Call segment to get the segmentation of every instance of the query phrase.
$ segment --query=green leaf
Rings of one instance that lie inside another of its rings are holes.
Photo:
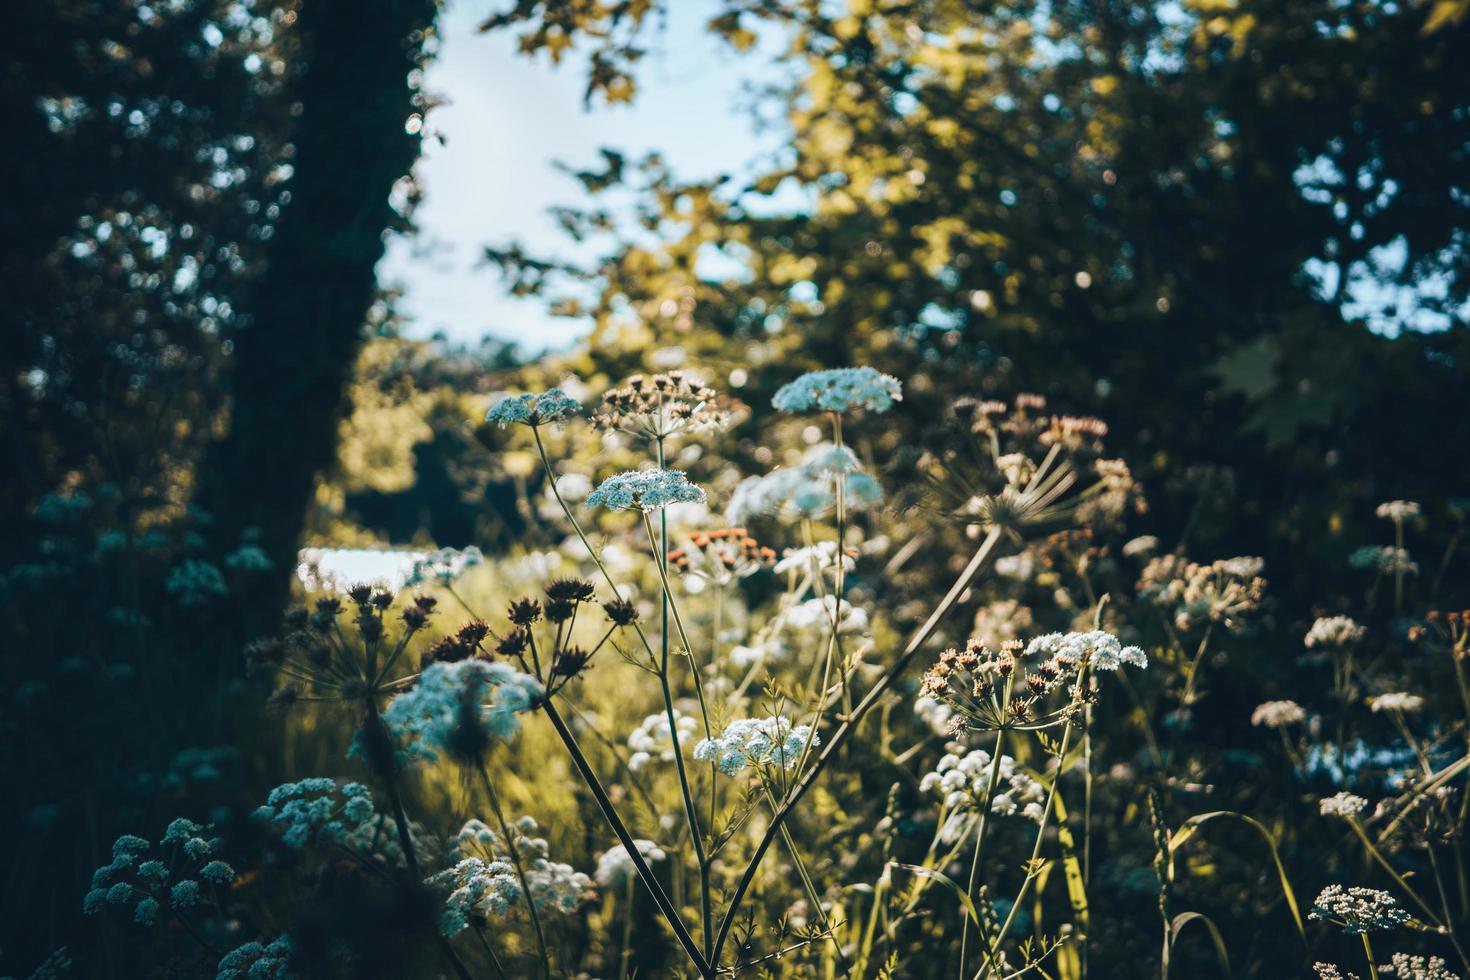
[[[1231,972],[1227,948],[1220,931],[1213,921],[1203,913],[1195,912],[1186,912],[1175,916],[1170,925],[1170,944],[1172,948],[1183,928],[1192,922],[1199,922],[1206,927],[1212,939],[1223,976],[1230,978]]]
[[[1234,811],[1216,811],[1189,817],[1171,836],[1169,844],[1171,856],[1206,823],[1217,818],[1232,817],[1252,826],[1268,844],[1283,893],[1300,936],[1305,942],[1305,929],[1298,902],[1281,859],[1274,837],[1266,827],[1254,818]]]

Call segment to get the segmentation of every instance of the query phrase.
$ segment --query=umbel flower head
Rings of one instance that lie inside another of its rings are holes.
[[[503,663],[473,659],[450,663],[435,662],[424,669],[415,687],[396,697],[381,715],[391,735],[404,744],[404,751],[410,759],[435,760],[442,750],[461,757],[473,757],[495,741],[510,738],[519,728],[519,714],[535,707],[545,693],[541,683]]]
[[[725,775],[734,775],[748,768],[778,767],[788,771],[797,764],[809,738],[812,745],[820,744],[820,739],[807,724],[794,725],[785,717],[774,716],[764,719],[744,719],[731,722],[719,737],[703,739],[693,753],[696,760],[713,762]]]
[[[539,394],[529,393],[501,398],[487,412],[485,421],[496,423],[502,428],[514,423],[525,424],[534,427],[542,424],[559,423],[580,412],[581,408],[579,403],[565,394],[560,388],[553,388]]]
[[[919,787],[921,792],[937,791],[942,794],[946,806],[954,810],[977,810],[985,805],[986,794],[990,787],[989,772],[993,762],[993,756],[983,748],[967,752],[958,743],[951,743],[934,769],[922,776]],[[1042,802],[1045,796],[1042,786],[1023,771],[1012,757],[1003,754],[998,765],[997,774],[1001,784],[997,786],[998,791],[990,800],[990,811],[1000,816],[1010,816],[1020,811],[1025,818],[1039,822],[1043,815]]]
[[[212,857],[222,841],[209,835],[211,829],[181,817],[170,823],[156,849],[149,841],[135,835],[125,834],[114,841],[110,863],[96,869],[83,903],[84,913],[97,914],[108,905],[132,907],[134,923],[145,926],[153,925],[165,907],[178,912],[201,902],[201,887],[230,885],[236,873],[228,864]]]
[[[1387,891],[1357,886],[1345,888],[1334,883],[1324,888],[1314,902],[1309,918],[1339,925],[1346,933],[1357,935],[1396,928],[1409,922],[1411,917]]]
[[[510,856],[510,850],[502,836],[478,819],[469,819],[457,836],[455,846],[457,864],[427,880],[430,885],[449,890],[440,919],[440,932],[451,937],[467,927],[471,917],[506,919],[525,910],[526,896]],[[568,865],[550,861],[547,840],[536,835],[539,828],[534,819],[525,815],[510,826],[516,854],[523,860],[531,901],[538,913],[550,912],[571,913],[593,892],[592,879]]]
[[[727,508],[726,517],[739,524],[751,516],[780,515],[787,518],[817,518],[836,507],[838,484],[844,489],[844,504],[850,510],[867,509],[882,500],[882,489],[874,478],[864,471],[860,462],[850,448],[823,443],[808,449],[800,466],[777,469],[766,475],[747,478],[738,485]]]
[[[653,468],[622,473],[604,480],[587,498],[588,505],[603,506],[613,510],[637,509],[650,512],[675,503],[703,503],[706,499],[704,491],[690,482],[682,471]]]
[[[1316,619],[1304,639],[1304,644],[1308,649],[1320,646],[1331,647],[1347,647],[1360,641],[1365,633],[1365,628],[1348,616],[1333,616]]]
[[[291,960],[295,950],[289,935],[282,935],[267,944],[254,941],[243,944],[225,955],[218,964],[216,980],[289,980],[295,975],[291,969]]]
[[[816,411],[844,412],[858,407],[879,413],[887,411],[902,398],[902,385],[897,379],[869,367],[856,367],[807,372],[779,389],[772,400],[773,407],[782,412],[797,413]]]
[[[696,377],[684,371],[671,371],[650,376],[633,375],[621,386],[604,393],[601,407],[593,417],[594,423],[605,428],[621,430],[648,439],[660,441],[682,433],[722,430],[730,426],[746,407],[722,397]]]
[[[300,849],[309,843],[334,844],[347,842],[357,829],[374,820],[376,814],[370,792],[360,783],[350,782],[340,786],[330,777],[311,777],[296,782],[279,785],[269,793],[266,803],[253,812],[255,819],[283,828],[282,840],[289,847]]]
[[[635,869],[634,863],[626,848],[619,844],[602,853],[598,858],[594,877],[597,883],[604,888],[624,886],[633,876]],[[649,865],[666,860],[667,853],[653,841],[645,839],[635,839],[634,843],[640,854]]]

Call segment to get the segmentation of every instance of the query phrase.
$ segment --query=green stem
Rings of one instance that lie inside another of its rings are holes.
[[[991,805],[998,782],[1005,730],[997,730],[987,788],[982,805],[966,890],[966,894],[973,902],[980,867],[984,840],[986,836]],[[966,913],[963,918],[959,976],[964,978],[968,951],[968,939],[970,928],[970,916]]]
[[[572,759],[575,767],[588,787],[605,819],[630,857],[634,867],[681,946],[702,977],[712,978],[715,972],[692,938],[675,908],[640,852],[574,737],[552,702],[548,699],[540,704]]]
[[[549,954],[542,926],[528,878],[510,827],[505,817],[483,761],[476,766],[499,828],[520,882],[535,937],[544,975],[549,977],[552,971]]]

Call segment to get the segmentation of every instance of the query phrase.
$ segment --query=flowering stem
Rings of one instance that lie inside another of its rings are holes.
[[[946,595],[924,623],[912,636],[897,660],[858,703],[833,733],[832,737],[813,764],[787,793],[780,807],[774,814],[736,886],[721,922],[710,959],[712,964],[718,964],[720,951],[734,923],[741,904],[766,853],[787,816],[809,790],[869,711],[912,662],[943,618],[950,611],[991,556],[1001,537],[1000,529],[991,529]]]
[[[571,732],[549,698],[541,701],[541,706],[563,743],[606,820],[627,852],[640,878],[648,889],[660,911],[693,964],[703,977],[714,977],[714,971],[696,944],[623,823]]]
[[[669,678],[669,657],[670,653],[669,620],[671,598],[666,566],[668,550],[665,522],[658,537],[658,552],[656,557],[662,588],[661,652],[658,672],[686,817],[695,854],[700,881],[702,932],[706,957],[709,956],[713,927],[713,915],[708,857],[705,852],[696,806],[683,759]],[[690,656],[696,691],[700,691],[697,666],[693,665],[692,654],[685,639],[685,647]],[[702,693],[699,699],[707,736],[710,730]],[[655,540],[651,522],[645,510],[643,520],[651,541]],[[661,522],[666,520],[661,511]]]
[[[1073,726],[1072,720],[1068,720],[1064,727],[1057,754],[1058,764],[1044,805],[1031,856],[1021,888],[985,957],[976,977],[982,976],[992,965],[1023,901],[1031,883],[1037,875],[1037,864],[1047,826],[1064,769],[1067,751]],[[1076,691],[1080,693],[1086,677],[1078,675]]]
[[[973,901],[988,823],[990,808],[998,781],[1005,730],[1000,728],[997,732],[986,792],[982,804],[966,890],[966,895]],[[966,965],[970,916],[966,913],[963,917],[959,975],[963,978]],[[1008,677],[1007,682],[1008,689],[1011,682]]]
[[[482,759],[476,767],[487,794],[489,804],[500,828],[509,856],[519,878],[533,929],[544,975],[549,977],[552,971],[542,926],[528,878],[510,827],[507,822]]]
[[[1370,980],[1379,980],[1379,974],[1375,963],[1375,959],[1368,934],[1365,930],[1361,935],[1362,942],[1368,963]]]

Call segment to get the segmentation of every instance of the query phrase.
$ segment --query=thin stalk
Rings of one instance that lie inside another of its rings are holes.
[[[668,552],[666,522],[658,538],[657,562],[662,585],[662,618],[661,623],[659,676],[685,814],[695,854],[700,883],[702,933],[706,957],[709,956],[711,938],[713,934],[713,911],[708,858],[705,852],[696,804],[683,759],[669,677],[670,640],[669,625],[671,600],[669,583],[665,566]],[[650,539],[654,541],[652,525],[645,511],[643,517]],[[698,690],[697,670],[692,663],[692,651],[689,652]],[[699,700],[703,711],[703,697]],[[707,713],[705,724],[708,731]]]
[[[1362,942],[1367,960],[1371,980],[1379,980],[1379,974],[1376,966],[1375,959],[1368,933],[1365,930],[1361,935]]]
[[[542,702],[541,706],[563,743],[607,822],[627,852],[636,870],[683,949],[702,977],[711,978],[716,974],[684,925],[678,913],[637,847],[571,732],[551,701],[547,699]]]
[[[1073,723],[1069,720],[1064,726],[1057,757],[1059,763],[1048,793],[1023,883],[997,935],[994,943],[989,949],[977,977],[981,976],[991,965],[999,951],[1032,882],[1036,876],[1035,870],[1054,803],[1063,774],[1069,741],[1072,733]],[[1086,678],[1079,677],[1077,682],[1079,691]]]
[[[550,977],[552,970],[544,933],[527,875],[512,833],[482,759],[476,767],[486,792],[491,809],[500,828],[509,856],[519,878],[536,941],[543,974]]]
[[[990,807],[998,782],[1005,730],[997,730],[987,788],[982,805],[966,890],[966,894],[973,902],[990,813]],[[970,916],[966,913],[963,917],[959,972],[960,977],[965,976],[970,926]],[[1009,677],[1007,687],[1011,686]]]

